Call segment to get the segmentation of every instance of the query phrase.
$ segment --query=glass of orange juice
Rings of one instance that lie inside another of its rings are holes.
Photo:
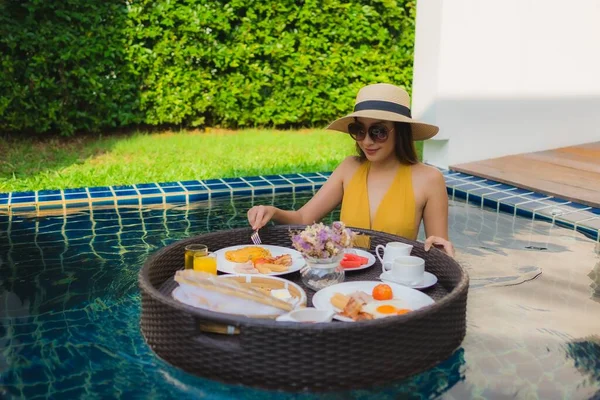
[[[216,275],[217,273],[217,265],[216,256],[214,253],[210,253],[203,255],[198,253],[194,255],[193,264],[193,268],[195,271],[199,271],[208,273]]]
[[[208,246],[201,244],[192,244],[185,247],[185,269],[193,269],[194,265],[194,258],[196,254],[204,256],[208,255]]]

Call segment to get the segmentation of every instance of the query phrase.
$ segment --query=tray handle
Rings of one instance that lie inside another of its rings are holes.
[[[196,320],[197,334],[191,339],[205,347],[209,347],[228,352],[237,352],[241,351],[241,340],[240,342],[241,329],[235,326],[217,323],[210,321]]]

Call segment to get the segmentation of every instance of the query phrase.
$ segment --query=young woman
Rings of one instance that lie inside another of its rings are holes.
[[[416,240],[420,225],[423,220],[426,235],[425,250],[429,250],[432,245],[442,248],[449,256],[454,256],[453,246],[448,240],[448,199],[443,175],[435,168],[422,164],[418,160],[413,140],[424,140],[433,137],[438,131],[438,127],[411,119],[409,106],[410,102],[408,94],[401,88],[388,84],[374,84],[362,88],[357,95],[354,112],[333,122],[328,128],[349,134],[355,140],[358,156],[347,157],[333,172],[330,177],[312,199],[296,212],[263,205],[252,207],[247,213],[249,222],[253,229],[258,230],[271,220],[284,224],[310,224],[320,220],[341,203],[341,219],[347,226],[377,230]]]

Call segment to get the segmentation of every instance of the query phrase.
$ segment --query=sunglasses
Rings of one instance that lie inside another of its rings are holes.
[[[383,142],[387,140],[389,135],[390,131],[384,124],[374,124],[369,127],[368,132],[370,137],[373,142]],[[353,122],[348,125],[348,132],[353,139],[357,141],[361,141],[365,139],[367,134],[367,131],[363,124],[357,122]]]

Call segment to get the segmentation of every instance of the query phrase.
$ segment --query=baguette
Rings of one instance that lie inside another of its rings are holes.
[[[330,301],[333,306],[341,310],[344,310],[350,299],[350,297],[342,294],[340,293],[336,293],[331,297]]]
[[[259,264],[259,265],[270,269],[271,271],[276,272],[283,272],[288,270],[289,269],[288,266],[283,265],[279,264],[267,263],[262,263],[264,264]]]

